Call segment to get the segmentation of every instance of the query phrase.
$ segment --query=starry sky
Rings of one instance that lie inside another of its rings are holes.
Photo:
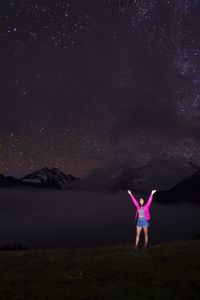
[[[76,176],[84,176],[105,170],[112,173],[128,167],[144,165],[152,158],[181,159],[200,163],[200,17],[200,2],[195,0],[131,0],[73,0],[69,1],[27,0],[14,1],[10,0],[0,0],[0,58],[1,62],[0,75],[0,173],[19,176],[45,166],[59,168],[66,173],[70,173]]]

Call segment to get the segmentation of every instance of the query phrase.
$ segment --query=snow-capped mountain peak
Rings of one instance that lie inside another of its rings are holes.
[[[63,185],[67,183],[70,183],[76,180],[77,179],[70,174],[67,175],[61,171],[57,168],[53,167],[54,168],[49,168],[45,166],[45,167],[27,175],[21,178],[22,181],[36,183],[53,185],[53,186],[57,185],[58,187],[63,188]]]

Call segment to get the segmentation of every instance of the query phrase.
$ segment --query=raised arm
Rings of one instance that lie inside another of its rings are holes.
[[[128,192],[132,200],[134,205],[135,205],[138,209],[139,205],[137,201],[133,195],[132,194],[130,190],[128,190]]]
[[[153,194],[157,191],[156,190],[152,190],[148,200],[146,204],[146,206],[150,206],[153,198]]]

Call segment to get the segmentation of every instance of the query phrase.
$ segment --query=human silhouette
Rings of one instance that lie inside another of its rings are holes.
[[[149,209],[153,198],[153,194],[157,191],[156,190],[152,190],[148,200],[146,204],[144,204],[144,199],[142,198],[139,199],[139,204],[138,202],[133,195],[129,189],[128,192],[132,200],[134,205],[135,205],[137,210],[136,209],[135,219],[137,219],[136,230],[136,237],[134,247],[134,249],[138,249],[138,243],[140,238],[140,234],[143,228],[144,232],[145,240],[144,248],[146,249],[148,246],[148,227],[150,226],[149,222],[150,218],[150,214]]]

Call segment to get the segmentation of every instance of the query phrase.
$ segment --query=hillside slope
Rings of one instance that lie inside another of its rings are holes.
[[[59,249],[0,252],[0,299],[30,299],[68,299],[92,299],[121,299],[199,299],[200,287],[200,241],[196,240],[190,241],[179,241],[155,245],[146,250],[133,251],[130,245],[109,246],[83,249]]]

